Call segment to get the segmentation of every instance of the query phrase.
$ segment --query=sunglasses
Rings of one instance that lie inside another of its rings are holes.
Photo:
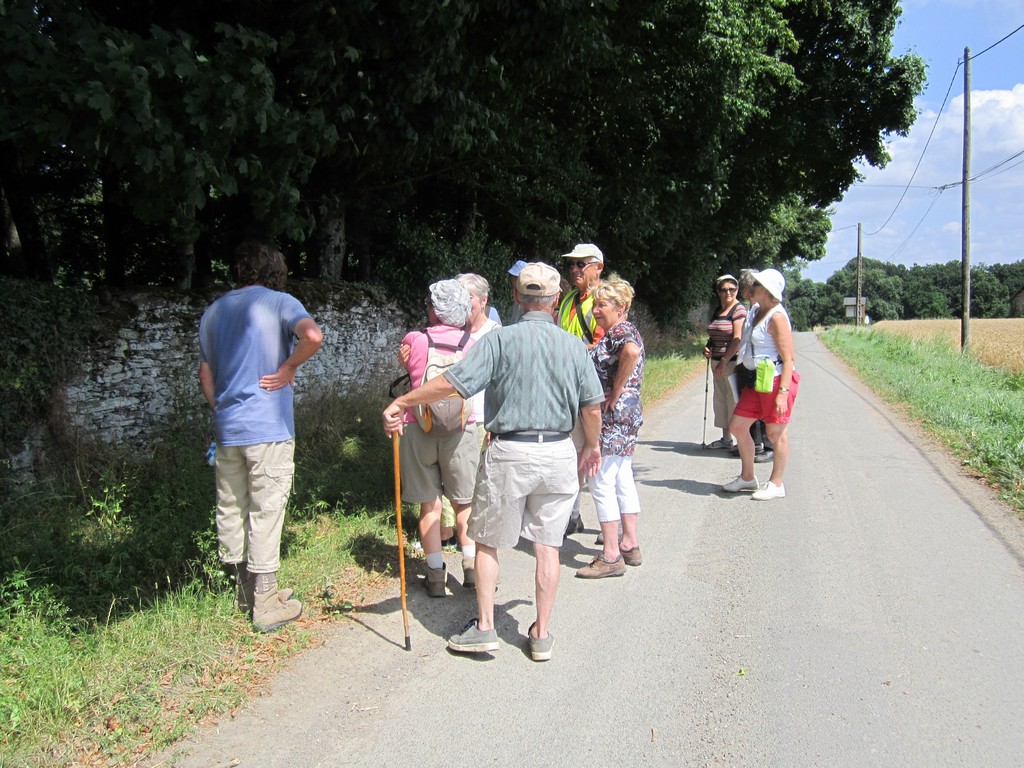
[[[593,261],[583,262],[575,261],[569,266],[570,270],[578,269],[583,271],[587,266],[598,263]]]
[[[735,293],[738,289],[734,287],[722,287],[718,289],[718,291],[724,293]]]

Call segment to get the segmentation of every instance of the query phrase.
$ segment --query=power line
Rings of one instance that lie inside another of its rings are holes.
[[[1024,24],[1021,25],[999,40],[978,53],[971,56],[972,59],[976,59],[990,50],[994,48],[1024,28]]]
[[[1024,149],[1023,149],[1015,153],[991,166],[987,169],[977,174],[971,178],[971,181],[979,180],[1015,159],[1024,155]],[[1016,167],[1017,163],[1003,170],[1009,170],[1013,167]]]
[[[1005,168],[1001,167],[1019,157],[1024,156],[1024,149],[1023,149],[999,161],[988,168],[971,177],[968,181],[985,181],[993,177],[1017,167],[1021,163],[1017,163]],[[964,181],[961,180],[940,185],[932,188],[941,191],[954,188],[962,185]],[[1000,168],[999,173],[993,173]]]
[[[938,192],[918,222],[906,237],[885,261],[891,261],[904,249],[936,204],[944,191],[963,185],[961,181],[933,188]],[[1024,163],[1024,158],[1008,167],[1004,168],[997,173],[992,173],[1014,159],[1024,156],[1024,148],[972,177],[969,181],[987,180],[983,178],[986,174],[991,174],[990,178]]]
[[[947,102],[958,72],[964,61],[960,60],[957,64],[942,102],[938,111],[927,140],[911,176],[906,185],[865,184],[862,186],[889,187],[903,186],[903,191],[892,211],[881,226],[873,232],[866,233],[869,237],[880,233],[890,222],[902,203],[910,189],[933,189],[938,192],[921,218],[908,235],[888,258],[890,260],[896,257],[909,242],[936,204],[945,190],[963,185],[963,181],[932,187],[912,184],[927,151]],[[989,179],[1013,169],[1024,163],[1024,158],[1006,167],[1006,164],[1024,155],[1024,149],[1000,161],[989,168],[973,176],[969,181],[980,181]],[[972,61],[983,55],[1024,29],[1023,23],[1005,36],[981,51],[971,56]],[[836,232],[853,228],[856,224],[832,230]]]
[[[958,62],[951,79],[942,103],[938,111],[927,140],[911,176],[904,190],[892,211],[882,225],[876,231],[865,233],[868,236],[876,235],[884,229],[892,219],[905,197],[922,163],[938,124],[940,118],[947,102],[957,74],[963,62]]]
[[[881,232],[890,222],[905,198],[922,163],[947,102],[958,72],[964,62],[959,60],[952,76],[941,106],[938,111],[927,140],[912,174],[895,206],[883,224],[873,232],[866,232],[865,236],[872,236]],[[975,59],[1002,43],[1024,28],[1024,23],[999,40],[970,58]],[[940,192],[944,189],[957,185],[944,185],[937,188]],[[989,172],[985,170],[979,177]]]
[[[994,177],[1013,169],[1019,166],[1024,163],[1024,158],[1016,163],[1001,170],[997,173],[993,173],[992,175],[987,178],[982,180],[987,180]]]
[[[890,261],[898,255],[909,242],[918,229],[927,217],[941,196],[944,190],[940,189],[933,199],[931,203],[921,218],[911,231],[901,243],[885,261]]]
[[[934,190],[939,188],[939,186],[933,185],[914,185],[892,184],[864,183],[857,186],[865,188],[902,188],[920,190]]]

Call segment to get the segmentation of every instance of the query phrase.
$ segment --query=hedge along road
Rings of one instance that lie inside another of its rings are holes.
[[[864,388],[811,334],[796,334],[797,366],[803,378],[791,430],[792,453],[784,500],[761,502],[717,491],[740,465],[725,452],[701,450],[705,382],[695,378],[647,415],[634,465],[643,506],[639,526],[645,564],[622,577],[588,582],[572,575],[596,553],[594,508],[585,496],[586,533],[574,535],[562,550],[562,581],[552,625],[554,659],[535,664],[525,650],[526,631],[533,618],[533,561],[526,547],[503,554],[496,615],[502,647],[492,656],[463,656],[447,653],[444,640],[475,612],[473,594],[461,588],[458,557],[447,555],[454,594],[443,600],[427,598],[421,586],[422,561],[412,561],[409,594],[413,651],[406,652],[397,592],[338,629],[325,645],[303,655],[235,719],[204,730],[158,758],[158,765],[327,766],[572,766],[613,763],[635,766],[921,766],[1019,766],[1024,755],[1024,659],[1024,536],[1016,518]]]

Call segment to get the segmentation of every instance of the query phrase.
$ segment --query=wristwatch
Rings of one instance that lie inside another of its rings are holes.
[[[778,390],[779,392],[784,393],[788,393],[789,389],[790,388],[786,387],[780,386]]]

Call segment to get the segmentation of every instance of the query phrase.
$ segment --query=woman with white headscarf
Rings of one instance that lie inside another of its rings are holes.
[[[722,486],[722,490],[731,493],[753,491],[752,498],[759,501],[782,498],[786,495],[783,478],[789,456],[788,427],[799,386],[800,377],[796,371],[791,321],[782,304],[785,278],[777,269],[767,269],[753,274],[752,303],[758,305],[757,315],[751,326],[749,340],[740,355],[742,365],[753,371],[762,363],[769,368],[765,391],[747,387],[742,392],[730,423],[730,431],[736,437],[742,463],[740,475]],[[774,456],[770,478],[762,487],[754,474],[754,443],[749,430],[756,419],[764,419],[768,436],[774,448]]]

